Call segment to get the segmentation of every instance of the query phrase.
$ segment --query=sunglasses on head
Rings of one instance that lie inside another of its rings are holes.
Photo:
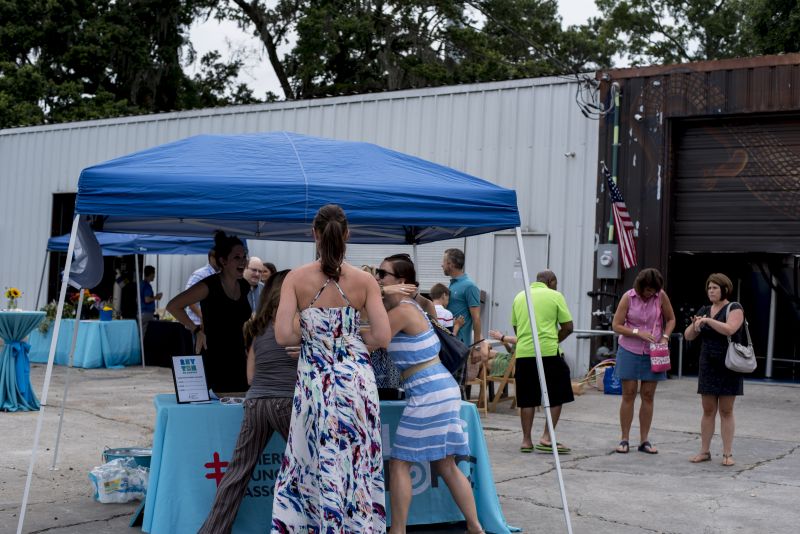
[[[375,270],[376,275],[382,280],[388,275],[397,278],[396,274],[387,270],[379,268]]]

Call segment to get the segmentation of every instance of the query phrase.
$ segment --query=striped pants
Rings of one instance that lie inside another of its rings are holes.
[[[232,458],[218,488],[212,508],[205,522],[198,532],[200,534],[209,534],[230,533],[250,478],[260,455],[276,429],[286,440],[288,436],[292,411],[292,398],[257,398],[244,401],[244,415],[241,428]],[[269,525],[264,525],[267,530]]]

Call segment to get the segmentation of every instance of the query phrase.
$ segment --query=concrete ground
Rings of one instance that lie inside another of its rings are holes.
[[[651,440],[661,451],[656,456],[637,452],[638,428],[635,421],[629,455],[611,452],[619,438],[618,415],[619,398],[590,390],[565,407],[558,429],[558,440],[572,447],[573,453],[560,458],[574,533],[594,533],[793,533],[800,528],[800,385],[745,382],[745,396],[736,401],[735,467],[721,467],[721,443],[717,435],[712,444],[713,461],[692,465],[686,458],[698,451],[700,407],[695,378],[671,379],[659,386]],[[154,421],[153,395],[173,391],[170,370],[160,368],[73,370],[57,471],[50,471],[58,414],[67,369],[56,366],[24,529],[27,533],[116,533],[139,532],[127,526],[136,504],[100,504],[93,501],[87,472],[99,463],[104,447],[151,445]],[[522,528],[524,532],[549,533],[566,532],[554,462],[551,454],[519,454],[520,437],[517,413],[506,404],[483,420],[500,501],[508,523]],[[15,533],[36,421],[37,413],[0,413],[0,441],[4,457],[0,470],[0,533]],[[44,378],[44,365],[33,365],[32,376],[35,390],[40,392]],[[545,417],[537,413],[533,431],[540,433]]]

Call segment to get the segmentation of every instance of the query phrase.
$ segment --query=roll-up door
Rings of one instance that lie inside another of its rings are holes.
[[[672,186],[672,250],[678,252],[739,252],[800,253],[800,116],[752,119],[712,119],[677,123],[674,128],[674,167]]]
[[[457,248],[464,250],[466,240],[462,238],[423,244],[417,246],[417,276],[421,290],[427,292],[433,284],[439,282],[449,286],[449,278],[443,274],[441,266],[444,251],[450,248]],[[409,245],[363,245],[349,244],[347,248],[346,259],[352,265],[359,267],[363,265],[371,265],[378,266],[384,258],[394,254],[407,253],[413,257],[413,247]]]

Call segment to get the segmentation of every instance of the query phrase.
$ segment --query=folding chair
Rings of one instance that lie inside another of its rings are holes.
[[[494,412],[499,402],[507,400],[511,400],[511,408],[516,408],[516,388],[514,375],[516,355],[513,353],[503,376],[486,376],[487,384],[500,384],[495,389],[495,394],[489,406],[489,411]],[[510,392],[506,398],[502,396],[505,390],[508,385],[512,385],[514,390],[513,396]]]
[[[477,364],[480,366],[476,377],[470,381],[466,379],[467,373],[467,369],[464,370],[464,382],[462,386],[462,398],[477,405],[477,410],[488,416],[488,407],[489,397],[487,385],[487,369],[483,362]],[[477,400],[471,399],[467,393],[472,391],[470,386],[479,386],[479,392]]]

